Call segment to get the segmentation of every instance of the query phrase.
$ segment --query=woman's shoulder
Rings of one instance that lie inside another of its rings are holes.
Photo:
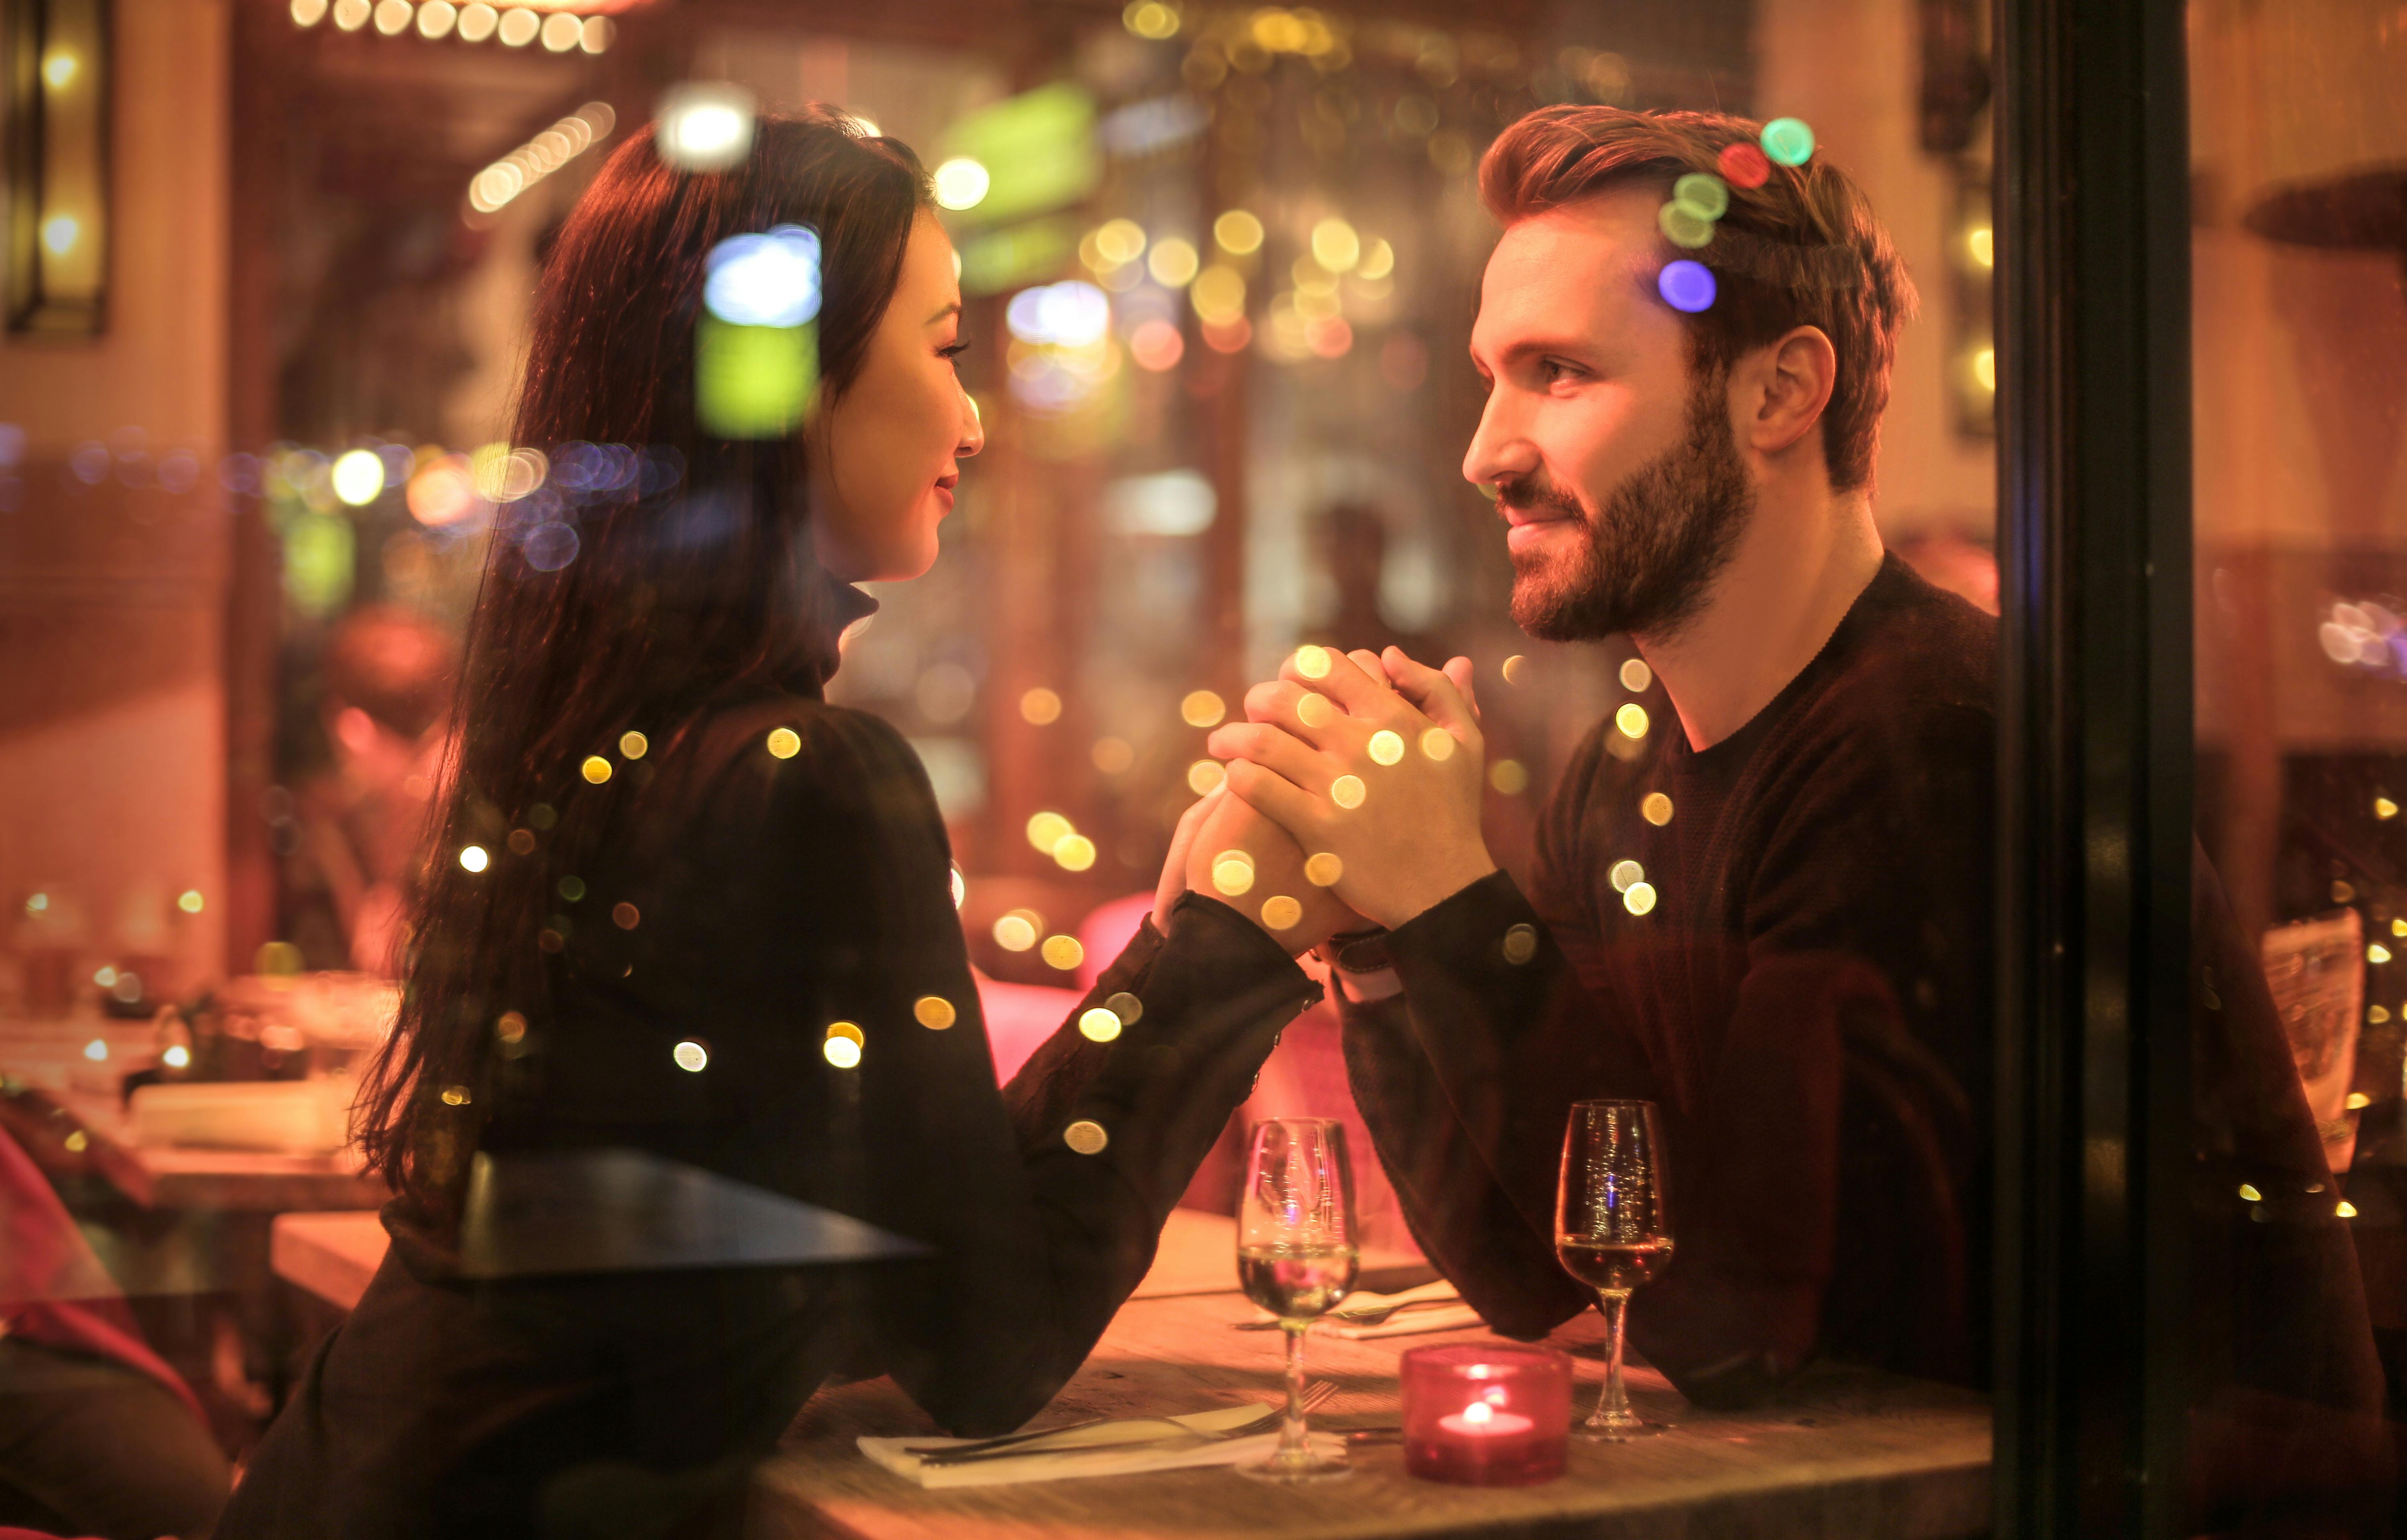
[[[870,713],[796,695],[772,694],[714,704],[696,716],[664,746],[658,775],[663,790],[677,801],[724,806],[732,801],[804,812],[815,809],[854,816],[899,818],[915,822],[936,817],[933,792],[917,754],[893,726]]]

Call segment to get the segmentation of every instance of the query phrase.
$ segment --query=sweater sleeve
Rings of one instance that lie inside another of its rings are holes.
[[[889,726],[863,714],[813,706],[797,720],[802,751],[780,760],[744,750],[729,779],[767,801],[760,822],[735,818],[715,837],[715,912],[741,914],[743,931],[766,938],[725,982],[752,1010],[755,1087],[739,1075],[724,1113],[742,1123],[737,1137],[781,1140],[763,1163],[788,1174],[777,1185],[932,1247],[928,1260],[882,1267],[863,1298],[875,1330],[853,1362],[890,1373],[943,1424],[975,1434],[1014,1427],[1040,1409],[1075,1369],[1150,1263],[1161,1224],[1286,1024],[1317,987],[1233,911],[1192,897],[1176,911],[1168,939],[1147,931],[1079,1010],[1118,993],[1143,1001],[1113,1041],[1090,1042],[1069,1022],[1023,1076],[1018,1124],[999,1092],[950,888],[950,852],[918,757]],[[827,1033],[840,1022],[861,1034],[857,1064],[826,1056]]]

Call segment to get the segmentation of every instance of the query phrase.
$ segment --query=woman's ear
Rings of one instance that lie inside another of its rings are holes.
[[[1752,357],[1752,366],[1743,371],[1749,400],[1741,400],[1740,433],[1747,447],[1766,456],[1781,454],[1800,442],[1817,424],[1834,389],[1837,364],[1834,346],[1820,329],[1810,325],[1797,327]]]

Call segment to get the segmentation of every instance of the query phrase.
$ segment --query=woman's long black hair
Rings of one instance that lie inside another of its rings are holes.
[[[599,755],[627,780],[621,735],[636,729],[665,749],[705,700],[733,685],[775,683],[811,663],[829,641],[824,591],[805,529],[806,462],[801,435],[754,442],[712,438],[695,422],[694,339],[708,253],[728,237],[792,224],[820,235],[823,304],[817,320],[823,401],[858,378],[872,336],[895,290],[914,219],[933,204],[922,165],[900,141],[866,136],[843,114],[817,107],[798,118],[759,120],[749,158],[728,171],[696,174],[663,163],[647,129],[617,149],[569,217],[545,265],[533,321],[514,442],[550,455],[551,481],[533,496],[503,506],[467,639],[453,754],[412,919],[411,954],[397,1029],[371,1067],[353,1118],[368,1165],[397,1190],[449,1208],[497,1083],[548,1024],[543,947],[560,945],[558,881],[608,809],[579,768]],[[468,869],[459,856],[471,844],[486,853],[484,870]]]

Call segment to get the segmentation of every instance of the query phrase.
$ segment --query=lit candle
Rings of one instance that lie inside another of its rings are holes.
[[[1528,1433],[1534,1425],[1531,1419],[1507,1411],[1499,1410],[1489,1400],[1479,1400],[1472,1403],[1460,1413],[1439,1418],[1439,1426],[1450,1434],[1477,1438],[1515,1436]]]
[[[1401,1364],[1407,1473],[1424,1478],[1467,1485],[1526,1485],[1551,1479],[1564,1472],[1570,1418],[1571,1365],[1567,1355],[1543,1348],[1512,1348],[1491,1344],[1425,1347],[1406,1352]]]

